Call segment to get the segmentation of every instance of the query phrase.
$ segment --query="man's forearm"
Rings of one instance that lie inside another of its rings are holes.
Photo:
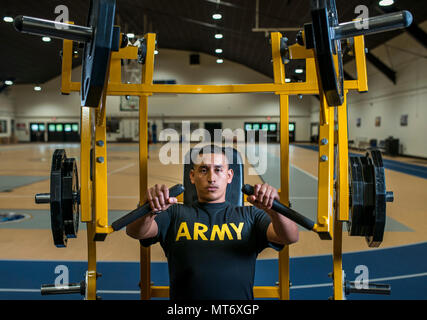
[[[297,227],[296,223],[275,211],[270,209],[268,213],[271,219],[272,225],[275,233],[282,243],[289,244],[297,242],[299,238],[298,225]]]
[[[147,237],[147,234],[150,230],[152,226],[154,219],[155,215],[151,214],[149,214],[133,222],[126,227],[126,233],[131,237],[137,239],[143,239]]]

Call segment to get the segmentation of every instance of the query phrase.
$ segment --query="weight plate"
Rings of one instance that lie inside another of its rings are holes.
[[[386,193],[385,173],[382,158],[381,152],[378,150],[370,150],[367,154],[372,164],[373,170],[373,181],[374,191],[373,193],[374,197],[373,201],[374,207],[370,218],[372,222],[372,229],[370,233],[365,237],[369,247],[379,247],[383,240],[384,233],[385,229],[386,217]]]
[[[375,192],[373,184],[373,170],[372,161],[367,157],[361,157],[362,166],[363,170],[364,190],[365,194],[364,199],[364,207],[362,223],[362,235],[367,236],[372,234],[373,226],[373,210],[375,209],[374,204]]]
[[[347,224],[350,237],[351,236],[363,236],[362,231],[363,225],[362,223],[364,207],[364,198],[365,194],[364,189],[364,185],[362,168],[362,164],[359,156],[349,156],[349,194],[350,198],[349,205],[350,205],[349,212],[349,223]]]
[[[115,13],[115,0],[91,0],[90,5],[88,21],[87,26],[93,28],[93,36],[92,41],[86,43],[83,54],[81,88],[81,105],[89,107],[98,107],[104,88],[107,83],[107,73],[110,61],[110,55],[112,47],[113,35],[113,29]]]
[[[63,219],[62,202],[62,180],[63,164],[66,157],[65,150],[61,149],[56,149],[52,157],[51,173],[50,180],[50,202],[51,224],[51,228],[55,247],[66,247],[67,243],[67,238],[65,234]]]
[[[77,165],[75,159],[71,158],[67,158],[64,162],[63,170],[62,185],[62,205],[64,228],[67,238],[76,238],[78,230],[79,222],[79,198],[78,200],[79,188],[78,180]]]
[[[311,10],[312,20],[313,42],[318,71],[319,85],[324,93],[329,106],[339,106],[343,104],[344,100],[344,84],[343,67],[341,47],[341,41],[333,39],[333,28],[339,24],[335,0],[318,0],[312,2]],[[338,59],[338,73],[334,60],[334,54],[336,54]]]
[[[350,201],[348,231],[350,236],[364,236],[367,242],[369,247],[377,247],[382,243],[385,229],[386,215],[386,206],[387,194],[386,190],[384,168],[382,160],[381,152],[377,150],[371,150],[364,156],[349,156],[349,189]]]

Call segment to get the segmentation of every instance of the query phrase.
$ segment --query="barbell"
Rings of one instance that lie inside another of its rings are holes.
[[[50,204],[51,227],[53,240],[55,247],[66,247],[69,238],[77,238],[79,226],[80,198],[80,189],[78,179],[77,165],[74,158],[68,158],[64,149],[57,149],[53,152],[50,179],[50,193],[35,194],[35,204]],[[111,224],[113,231],[118,231],[134,221],[148,214],[152,211],[148,202],[121,217]],[[180,183],[168,189],[171,197],[176,197],[184,192],[184,188]]]
[[[316,66],[319,82],[319,91],[324,92],[328,106],[339,106],[343,104],[344,98],[344,81],[343,58],[341,48],[341,40],[349,39],[356,36],[373,34],[405,28],[409,27],[412,23],[413,17],[409,11],[401,11],[360,20],[342,23],[339,23],[335,0],[311,0],[311,12],[312,22],[304,25],[304,33],[300,32],[297,36],[297,41],[300,45],[304,45],[308,49],[313,49],[315,54]],[[337,66],[334,61],[334,55],[337,55]]]
[[[99,104],[105,87],[108,82],[108,68],[110,63],[111,51],[118,51],[119,47],[123,47],[127,45],[126,37],[120,38],[120,28],[114,26],[115,10],[116,4],[115,0],[91,0],[88,18],[86,26],[75,25],[20,15],[14,18],[14,26],[17,31],[34,35],[49,36],[55,38],[73,40],[84,44],[80,93],[82,106],[92,107],[96,108]]]
[[[50,177],[50,193],[35,194],[35,204],[42,204],[49,203],[50,207],[51,227],[54,244],[57,247],[66,247],[68,239],[77,237],[79,222],[80,194],[77,166],[76,162],[74,158],[67,158],[65,149],[58,149],[53,152]]]
[[[393,192],[386,190],[386,186],[384,169],[381,152],[378,150],[370,150],[364,156],[354,155],[349,155],[349,219],[347,226],[349,236],[356,236],[365,237],[367,243],[369,247],[379,247],[383,240],[385,230],[386,218],[386,203],[394,200]],[[275,200],[273,203],[272,209],[310,231],[316,231],[316,226],[315,222],[294,210]],[[242,186],[242,192],[247,195],[252,195],[255,189],[249,185]]]

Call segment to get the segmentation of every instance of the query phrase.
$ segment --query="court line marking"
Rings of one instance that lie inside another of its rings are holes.
[[[370,279],[368,281],[373,283],[377,281],[387,281],[402,280],[407,279],[427,276],[427,272],[423,273],[421,273],[405,275],[391,277],[387,277]],[[333,286],[333,283],[323,283],[323,284],[304,285],[294,286],[293,286],[289,289],[303,289],[310,288]]]
[[[39,292],[42,290],[38,289],[22,289],[6,288],[0,288],[0,292],[18,292],[22,293],[29,292]]]
[[[306,171],[298,167],[295,167],[297,166],[291,164],[290,166],[303,173],[310,177],[316,181],[318,181],[318,177],[317,177]]]
[[[421,172],[421,173],[425,174],[426,172],[426,168],[425,166],[409,163],[403,162],[396,160],[389,159],[383,158],[384,166],[385,169],[388,170],[396,171],[400,173],[411,175],[421,178],[425,178],[423,177],[410,172],[411,171]],[[307,147],[297,145],[297,147],[304,149],[309,150],[316,152],[319,150],[315,150]],[[353,155],[358,156],[363,156],[363,154],[354,153],[350,153]],[[392,167],[395,166],[394,168]]]
[[[427,276],[427,272],[421,273],[404,275],[391,277],[385,277],[381,278],[369,279],[369,282],[382,281],[389,281],[402,280],[406,279],[423,277]],[[98,293],[103,294],[140,294],[140,291],[132,290],[97,290]],[[300,285],[295,286],[291,286],[290,289],[306,289],[311,288],[328,287],[333,286],[333,283],[322,283],[318,284]],[[0,292],[40,292],[40,289],[27,289],[5,288],[0,288]]]
[[[132,164],[129,164],[120,168],[114,170],[107,173],[107,176],[109,176],[113,174],[115,174],[119,172],[121,172],[136,165],[135,163],[130,163]]]

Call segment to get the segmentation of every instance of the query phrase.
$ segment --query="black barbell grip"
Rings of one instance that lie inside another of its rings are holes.
[[[122,217],[112,223],[112,227],[114,231],[117,231],[121,229],[129,224],[151,212],[152,210],[149,203],[147,201],[145,204]],[[176,197],[180,195],[180,194],[184,192],[184,188],[182,184],[178,184],[169,189],[169,196],[172,197]]]
[[[278,201],[274,199],[273,204],[271,209],[286,217],[305,228],[311,231],[313,231],[315,224],[316,223],[295,211],[287,207]],[[242,192],[247,195],[249,195],[249,196],[254,194],[254,187],[247,184],[242,187]]]

